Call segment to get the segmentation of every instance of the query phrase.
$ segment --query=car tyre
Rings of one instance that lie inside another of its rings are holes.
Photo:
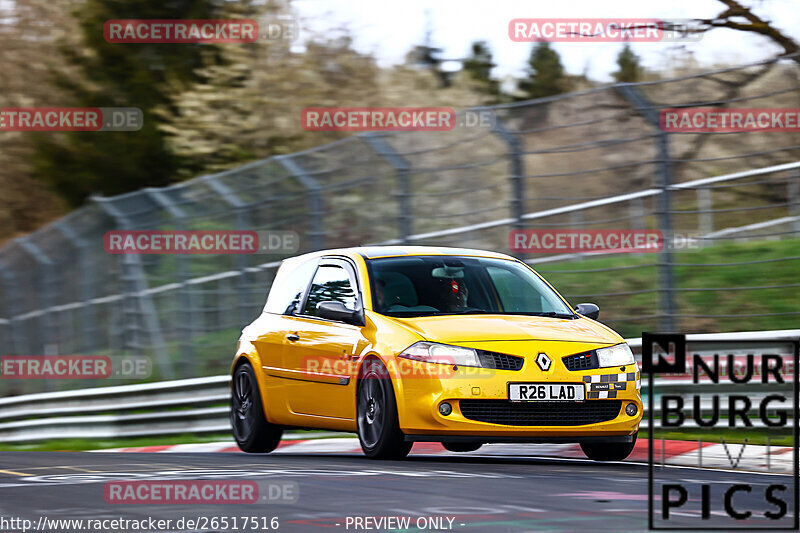
[[[377,459],[401,459],[406,457],[410,451],[413,443],[405,441],[405,437],[399,426],[396,401],[390,376],[384,365],[376,360],[368,360],[363,367],[358,384],[357,393],[357,427],[358,437],[363,451],[368,458]]]
[[[638,431],[633,437],[632,441],[628,443],[581,443],[581,447],[585,455],[590,459],[597,461],[622,461],[630,455],[634,448],[638,435]]]
[[[451,452],[470,452],[475,451],[482,447],[483,443],[481,442],[442,442],[443,447],[447,450]]]
[[[267,421],[264,412],[257,380],[252,367],[249,363],[243,363],[236,368],[233,375],[230,416],[233,435],[240,449],[248,453],[268,453],[274,450],[280,442],[283,431],[281,427]]]

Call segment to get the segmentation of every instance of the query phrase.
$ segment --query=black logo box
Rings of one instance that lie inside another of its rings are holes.
[[[654,375],[664,373],[686,374],[687,346],[686,336],[682,334],[656,334],[643,332],[642,337],[642,372],[647,374],[648,390],[648,529],[663,531],[694,531],[698,529],[711,531],[718,530],[728,531],[735,530],[767,531],[796,530],[800,529],[800,470],[798,460],[798,441],[800,425],[798,418],[798,391],[800,391],[798,376],[799,371],[798,364],[800,357],[800,340],[776,340],[758,341],[752,340],[736,341],[737,345],[744,347],[751,345],[761,346],[770,342],[793,346],[793,367],[792,371],[793,395],[793,473],[794,491],[793,526],[765,527],[749,526],[734,528],[727,526],[712,526],[701,522],[695,526],[667,527],[656,527],[653,513],[654,461],[653,450],[654,436]],[[653,363],[653,345],[659,346],[662,352],[670,354],[673,347],[674,362],[660,357],[657,363]],[[691,344],[702,344],[702,340]]]

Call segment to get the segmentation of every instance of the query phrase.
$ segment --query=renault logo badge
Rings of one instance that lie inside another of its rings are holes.
[[[542,371],[548,371],[552,363],[550,358],[544,353],[539,353],[536,359],[536,364],[540,367]]]

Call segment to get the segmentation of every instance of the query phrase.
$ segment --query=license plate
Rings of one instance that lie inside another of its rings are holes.
[[[514,401],[585,401],[585,388],[583,384],[554,383],[508,383],[509,400]]]

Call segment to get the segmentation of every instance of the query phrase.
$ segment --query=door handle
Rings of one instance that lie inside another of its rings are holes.
[[[299,335],[295,334],[290,334],[286,336],[287,339],[292,342],[298,341],[300,339]]]

